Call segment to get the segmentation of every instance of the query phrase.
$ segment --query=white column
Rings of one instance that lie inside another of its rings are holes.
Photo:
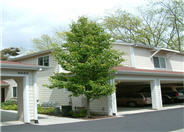
[[[160,80],[158,79],[154,79],[156,80],[152,80],[150,83],[151,90],[152,102],[152,108],[158,110],[162,109],[163,105],[162,107],[162,98],[161,91]]]
[[[35,72],[37,71],[33,72],[33,79],[34,93],[34,119],[37,120],[38,120],[37,106],[37,72]]]
[[[30,118],[29,103],[29,76],[25,76],[23,79],[23,104],[24,118],[24,122],[26,123],[30,123]]]
[[[112,116],[113,115],[117,115],[117,108],[116,97],[116,93],[115,92],[113,93],[109,96],[108,97],[108,115]],[[114,84],[115,83],[114,79],[112,80],[110,80],[110,84]]]

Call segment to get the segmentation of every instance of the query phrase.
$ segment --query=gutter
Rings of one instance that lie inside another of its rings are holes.
[[[146,75],[157,76],[161,76],[176,77],[180,77],[184,78],[184,74],[169,73],[155,72],[147,72],[133,71],[117,71],[115,72],[116,76],[118,74],[122,74],[137,75]]]
[[[35,66],[30,66],[24,65],[26,66],[21,65],[17,65],[7,64],[1,64],[1,69],[4,69],[2,68],[7,69],[17,69],[28,70],[32,70],[36,71],[41,70],[39,71],[43,70],[48,69],[47,67]]]

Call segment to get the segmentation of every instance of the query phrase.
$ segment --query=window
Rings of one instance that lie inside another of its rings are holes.
[[[164,57],[153,57],[154,67],[157,68],[166,68],[166,64],[165,59]]]
[[[13,87],[13,97],[17,97],[17,87]]]
[[[38,65],[43,66],[49,66],[49,56],[45,56],[43,57],[39,57],[38,60]]]

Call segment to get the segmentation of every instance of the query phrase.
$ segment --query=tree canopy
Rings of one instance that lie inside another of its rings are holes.
[[[124,41],[122,42],[140,43],[151,46],[156,47],[163,47],[181,51],[183,51],[184,39],[184,1],[182,0],[163,0],[161,1],[154,1],[150,2],[147,6],[142,8],[139,10],[141,15],[142,16],[136,16],[124,11],[120,10],[120,9],[113,13],[104,17],[103,22],[104,27],[106,28],[108,32],[112,34],[113,39],[116,40],[118,39]]]
[[[8,58],[12,56],[16,56],[19,55],[20,51],[20,49],[18,48],[13,47],[9,48],[6,48],[0,51],[1,54],[0,59],[3,60],[8,60]]]
[[[90,101],[100,98],[100,97],[109,95],[113,93],[115,89],[115,86],[109,83],[109,80],[113,78],[112,73],[114,73],[113,67],[118,65],[124,60],[121,58],[121,54],[116,51],[111,49],[111,36],[105,32],[103,28],[100,25],[93,21],[88,20],[88,18],[84,17],[80,17],[77,22],[73,22],[70,27],[71,28],[69,32],[66,32],[66,42],[61,45],[56,47],[53,54],[58,62],[64,70],[69,71],[69,73],[56,73],[50,77],[50,83],[49,88],[66,88],[71,91],[73,96],[78,96],[82,95],[86,97],[87,101],[87,105],[88,117],[89,113]]]

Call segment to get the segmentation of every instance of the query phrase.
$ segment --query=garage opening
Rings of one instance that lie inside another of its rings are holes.
[[[183,82],[179,81],[181,82],[177,81],[179,82],[173,81],[161,81],[161,87],[162,99],[163,105],[164,107],[175,106],[180,105],[184,103],[184,86]]]
[[[150,88],[150,81],[129,81],[125,80],[127,81],[120,81],[116,86],[116,93],[117,109],[118,113],[127,111],[131,111],[145,109],[152,109],[151,91]]]

